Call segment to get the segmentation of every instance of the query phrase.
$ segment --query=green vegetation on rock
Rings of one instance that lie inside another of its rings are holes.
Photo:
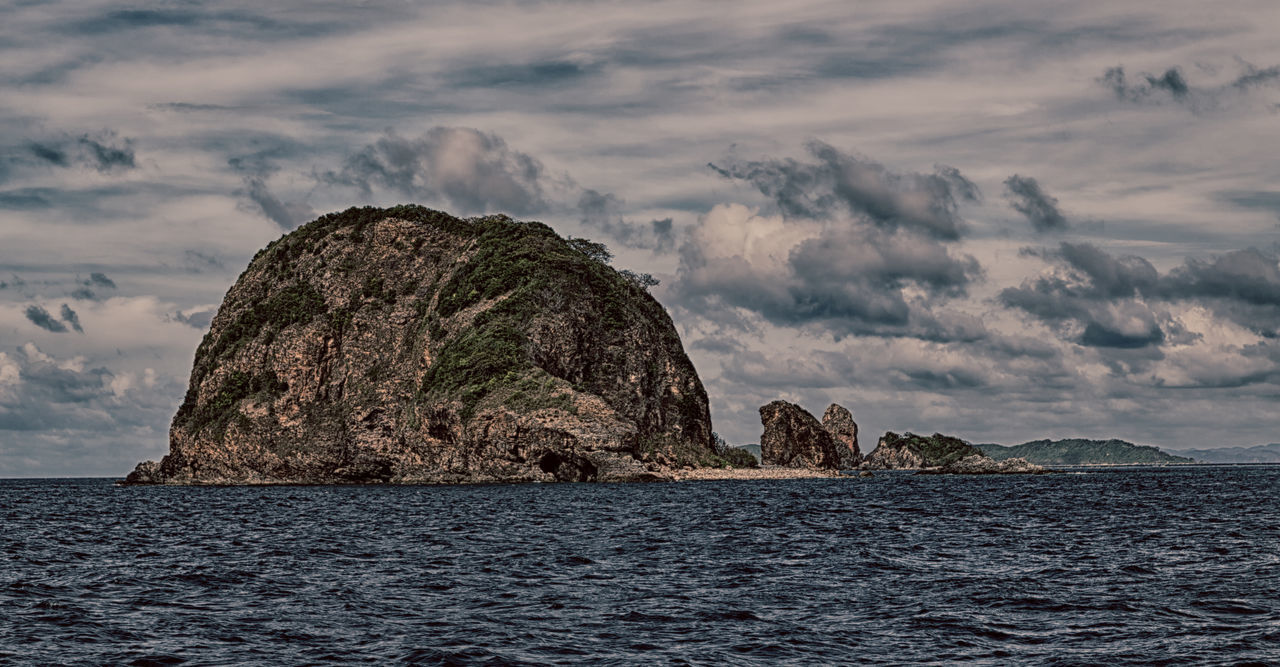
[[[881,445],[890,448],[905,448],[916,453],[923,458],[923,467],[943,466],[971,455],[981,455],[982,451],[960,439],[936,433],[931,436],[922,436],[908,432],[901,435],[887,431],[881,439]]]

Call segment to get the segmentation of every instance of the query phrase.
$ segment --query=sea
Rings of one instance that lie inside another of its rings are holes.
[[[920,476],[896,472],[860,478],[659,483],[425,486],[121,487],[106,479],[0,480],[0,663],[113,665],[370,664],[1080,664],[1280,664],[1280,465],[1080,468],[1043,476]]]

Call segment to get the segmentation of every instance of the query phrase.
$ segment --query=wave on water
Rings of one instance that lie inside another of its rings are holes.
[[[639,485],[499,485],[452,487],[283,487],[259,488],[115,487],[110,480],[0,480],[0,661],[23,664],[342,663],[359,661],[427,663],[666,662],[736,663],[905,663],[972,661],[1029,663],[1280,662],[1280,466],[1092,469],[1069,475],[974,477],[879,475],[874,478],[732,481]]]

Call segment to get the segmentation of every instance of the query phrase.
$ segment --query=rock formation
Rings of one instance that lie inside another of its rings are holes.
[[[900,435],[888,431],[880,440],[876,448],[865,458],[862,469],[917,469],[920,474],[1023,474],[1048,472],[1043,468],[1020,458],[996,461],[965,441],[936,433],[931,436],[921,436],[910,433]]]
[[[887,431],[880,439],[875,449],[865,458],[862,467],[866,469],[917,469],[942,466],[972,455],[983,455],[981,451],[962,440],[936,433],[931,436],[921,436],[911,433],[899,434]]]
[[[707,395],[664,308],[649,295],[643,280],[608,267],[605,247],[580,239],[564,240],[543,223],[522,223],[500,216],[464,220],[414,205],[387,209],[354,209],[324,216],[275,241],[258,254],[228,293],[197,352],[185,400],[171,424],[169,453],[160,463],[144,462],[126,480],[135,483],[328,483],[628,480],[663,478],[669,466],[714,464]]]
[[[760,442],[763,465],[817,469],[838,469],[839,463],[838,445],[830,433],[808,412],[798,405],[778,400],[762,406],[759,410],[764,430]]]
[[[837,467],[842,470],[850,470],[858,467],[862,460],[857,438],[858,432],[858,427],[849,410],[833,402],[826,410],[822,419],[822,425],[835,441],[837,446]]]
[[[998,461],[982,454],[968,456],[939,467],[922,469],[916,474],[967,474],[971,475],[992,474],[1041,474],[1049,472],[1042,466],[1033,464],[1022,458],[1011,458]]]

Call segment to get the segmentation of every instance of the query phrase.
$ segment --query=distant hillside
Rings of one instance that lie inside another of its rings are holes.
[[[1127,464],[1194,463],[1191,458],[1171,455],[1151,446],[1142,446],[1116,439],[1104,440],[1070,439],[1051,441],[1046,439],[1029,442],[1014,446],[1006,446],[994,444],[984,444],[974,445],[996,460],[1020,457],[1041,465]]]
[[[761,446],[758,444],[748,444],[735,447],[742,449],[752,454],[758,462],[762,460]]]
[[[1175,453],[1209,463],[1280,463],[1280,444],[1275,443],[1248,447],[1233,447],[1214,449],[1179,450]]]

